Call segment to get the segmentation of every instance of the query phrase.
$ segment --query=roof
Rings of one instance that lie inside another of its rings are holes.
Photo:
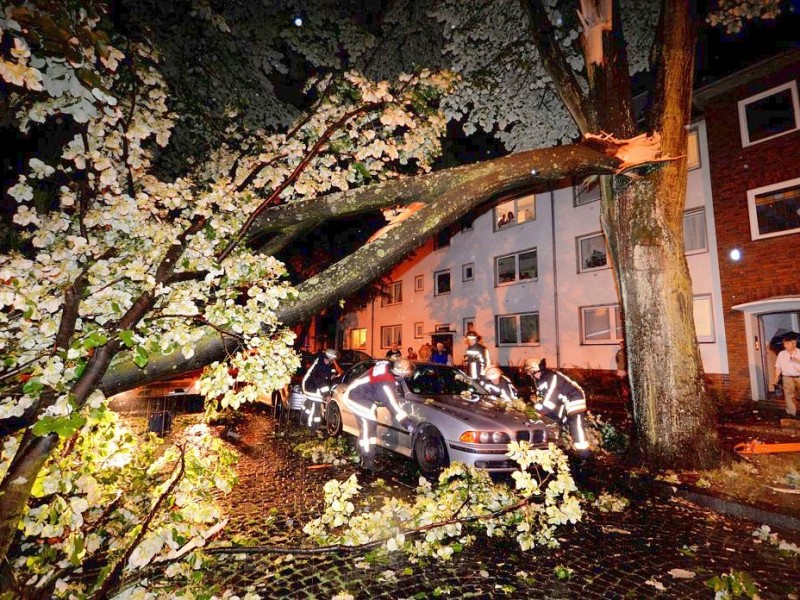
[[[695,89],[693,96],[693,103],[699,109],[704,109],[710,101],[722,95],[727,94],[736,88],[751,81],[758,79],[793,64],[800,64],[800,49],[792,48],[746,67],[729,75],[723,77],[711,83]]]

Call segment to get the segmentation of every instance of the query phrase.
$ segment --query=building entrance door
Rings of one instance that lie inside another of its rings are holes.
[[[770,389],[770,385],[778,352],[783,349],[780,336],[790,331],[800,332],[800,311],[787,311],[783,312],[768,313],[759,315],[760,347],[763,382],[763,389],[767,391],[766,400],[782,403],[782,397],[778,396],[775,389]]]
[[[453,333],[436,332],[431,334],[431,344],[434,349],[436,348],[436,344],[440,342],[444,344],[445,347],[450,354],[452,358],[453,364],[456,364],[457,359],[453,351]]]

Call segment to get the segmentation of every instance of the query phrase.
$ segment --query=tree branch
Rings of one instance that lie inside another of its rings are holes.
[[[306,214],[320,220],[333,215],[352,214],[414,200],[429,204],[388,233],[298,286],[299,298],[282,303],[276,312],[277,321],[290,327],[304,321],[324,308],[351,294],[383,274],[429,238],[475,208],[502,193],[568,177],[613,173],[622,162],[618,159],[581,144],[522,152],[476,165],[463,166],[418,177],[389,182],[332,195],[289,204],[264,214],[263,230],[279,230],[277,223],[300,224]],[[240,345],[232,340],[220,340],[218,335],[209,333],[196,343],[194,356],[187,360],[178,352],[168,355],[152,356],[144,370],[127,360],[110,367],[99,386],[109,396],[163,377],[202,367],[236,351]]]
[[[541,0],[520,0],[521,6],[528,19],[529,32],[539,52],[544,67],[550,77],[553,81],[560,97],[573,118],[582,135],[593,131],[594,114],[562,50],[559,42],[555,36],[555,30],[546,12]]]
[[[178,473],[170,483],[167,488],[159,497],[147,516],[134,540],[128,547],[116,563],[103,582],[102,587],[92,595],[93,600],[105,600],[116,583],[132,553],[142,541],[147,533],[150,525],[159,511],[161,506],[172,493],[177,485],[183,478],[185,471],[185,447],[180,445],[180,459],[173,470],[173,475],[177,469]]]

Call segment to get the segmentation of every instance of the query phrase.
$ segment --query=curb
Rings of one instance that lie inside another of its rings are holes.
[[[800,533],[800,518],[792,515],[770,511],[753,506],[699,493],[686,488],[658,481],[651,481],[652,487],[668,496],[675,496],[685,499],[710,510],[730,516],[747,519],[756,523],[765,524],[775,529]]]

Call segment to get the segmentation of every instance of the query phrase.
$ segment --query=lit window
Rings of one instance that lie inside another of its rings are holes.
[[[605,238],[602,233],[599,233],[577,238],[578,262],[578,272],[584,272],[604,269],[608,267],[607,251]]]
[[[362,349],[366,348],[367,328],[360,328],[351,330],[351,334],[350,347],[353,349]]]
[[[693,297],[693,311],[696,333],[698,342],[715,342],[712,302],[710,295],[703,295]]]
[[[447,270],[434,273],[434,295],[449,294],[451,290],[450,271]]]
[[[619,305],[608,305],[606,306],[582,307],[580,311],[582,331],[582,344],[609,344],[618,343],[622,338],[623,325]]]
[[[697,128],[693,128],[688,131],[687,148],[687,169],[692,170],[701,167],[699,141],[699,136]]]
[[[800,128],[800,108],[796,81],[792,81],[750,97],[738,103],[740,128],[743,147],[762,142],[791,132]]]
[[[388,306],[402,303],[402,281],[396,281],[384,287],[384,295],[382,297],[382,306]]]
[[[535,195],[529,195],[509,200],[502,203],[495,207],[494,212],[494,218],[495,230],[503,229],[530,221],[535,219]]]
[[[800,178],[799,178],[747,191],[752,240],[783,235],[800,231]]]
[[[470,263],[462,265],[462,281],[466,282],[474,280],[474,263]]]
[[[698,253],[707,251],[706,223],[705,210],[701,208],[685,212],[683,220],[683,229],[684,245],[686,254]]]
[[[521,281],[535,281],[538,277],[537,252],[536,248],[525,251],[501,257],[495,258],[496,285],[501,285],[513,283]]]
[[[599,200],[601,196],[599,181],[599,176],[594,175],[581,180],[575,180],[573,186],[573,190],[574,206],[579,206],[591,203]]]
[[[402,345],[402,326],[400,325],[381,326],[381,348],[389,348],[394,344]]]
[[[521,313],[523,314],[505,315],[500,315],[496,316],[496,338],[498,346],[511,345],[535,345],[539,343],[539,317],[538,313]]]

